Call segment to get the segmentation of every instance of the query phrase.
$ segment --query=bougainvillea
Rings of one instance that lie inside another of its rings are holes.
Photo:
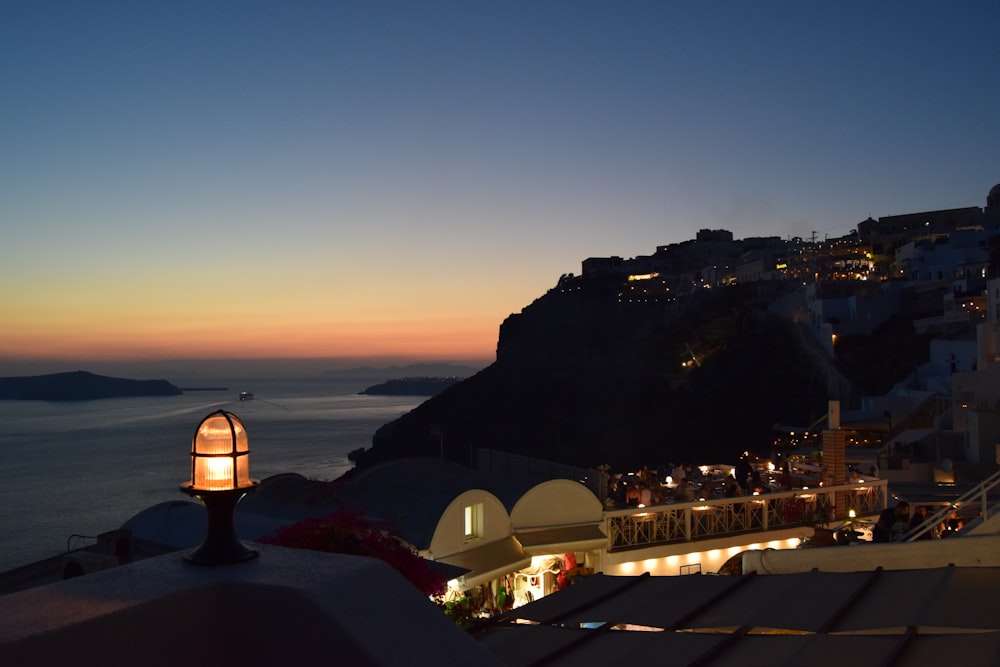
[[[323,518],[308,519],[279,529],[275,535],[258,538],[257,542],[279,546],[378,558],[391,565],[422,592],[427,595],[440,595],[444,593],[447,583],[444,576],[433,570],[428,561],[420,557],[413,548],[387,531],[384,526],[371,525],[357,511],[339,510]]]

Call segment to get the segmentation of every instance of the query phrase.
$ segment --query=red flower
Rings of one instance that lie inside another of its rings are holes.
[[[378,558],[392,566],[427,596],[444,594],[447,583],[444,576],[434,571],[427,560],[420,557],[415,549],[387,531],[384,526],[371,526],[357,511],[339,510],[323,518],[307,520],[280,528],[275,535],[257,538],[257,542],[279,546]]]

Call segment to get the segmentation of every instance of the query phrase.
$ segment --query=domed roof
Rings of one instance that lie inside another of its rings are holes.
[[[999,183],[991,188],[987,196],[987,207],[1000,207],[1000,183]]]

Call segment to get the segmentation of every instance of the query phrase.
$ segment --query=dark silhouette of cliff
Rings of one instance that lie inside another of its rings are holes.
[[[0,400],[80,401],[106,398],[152,396],[169,396],[182,394],[181,390],[165,380],[136,380],[106,377],[83,371],[76,371],[48,375],[0,378]]]
[[[665,303],[620,303],[617,297],[621,282],[577,279],[578,289],[554,289],[501,324],[496,361],[472,377],[454,385],[379,430],[358,463],[360,468],[384,459],[406,456],[443,456],[468,464],[475,448],[490,448],[586,467],[607,463],[617,469],[670,462],[731,461],[743,450],[766,451],[773,440],[775,422],[809,425],[827,412],[827,400],[851,397],[830,395],[830,375],[840,372],[808,348],[809,340],[790,321],[770,315],[756,285],[717,288]],[[848,392],[854,390],[850,382],[841,382]]]
[[[463,379],[458,377],[405,377],[403,378],[392,379],[368,387],[359,393],[367,395],[418,396],[433,396]]]

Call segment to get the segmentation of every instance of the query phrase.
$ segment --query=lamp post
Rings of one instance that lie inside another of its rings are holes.
[[[202,544],[184,555],[185,560],[196,565],[221,565],[248,561],[257,557],[257,551],[242,545],[236,534],[234,524],[235,507],[242,497],[256,489],[258,482],[249,478],[249,456],[248,437],[241,421],[234,414],[221,410],[207,416],[199,425],[192,439],[191,458],[191,480],[180,487],[181,491],[200,500],[207,510],[207,531]]]

